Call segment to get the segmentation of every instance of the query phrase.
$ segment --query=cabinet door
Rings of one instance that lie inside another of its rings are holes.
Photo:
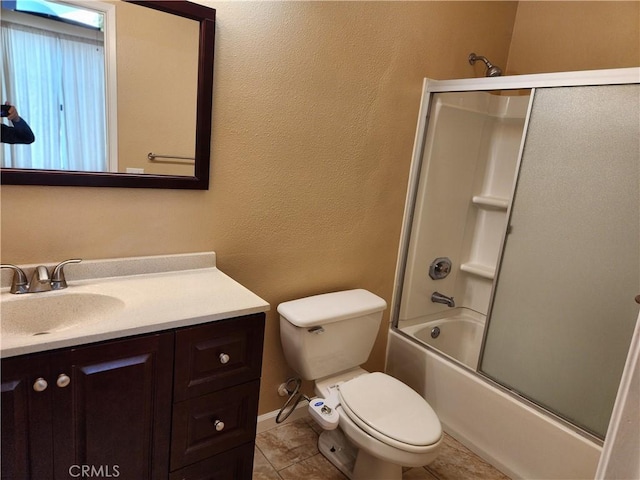
[[[53,389],[55,458],[56,478],[69,478],[70,474],[77,474],[84,464],[106,476],[133,479],[158,479],[167,477],[170,440],[172,371],[173,365],[173,333],[165,333],[73,349],[57,354],[52,363],[52,378],[63,379],[61,385]],[[67,376],[71,382],[64,386]]]
[[[1,409],[2,418],[1,433],[1,479],[51,479],[53,471],[53,450],[51,426],[51,398],[52,386],[40,383],[34,387],[35,382],[41,379],[45,382],[49,381],[49,368],[48,355],[32,355],[34,356],[9,358],[2,360]]]

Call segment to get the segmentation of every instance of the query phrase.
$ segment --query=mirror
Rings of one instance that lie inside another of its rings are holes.
[[[3,184],[93,186],[201,189],[208,189],[212,104],[215,10],[185,1],[167,1],[107,0],[108,2],[73,2],[66,5],[97,12],[102,16],[98,27],[83,28],[94,50],[102,49],[104,58],[104,86],[81,101],[79,94],[62,96],[65,101],[55,101],[54,116],[65,116],[65,128],[53,128],[39,117],[51,118],[51,112],[44,112],[41,103],[31,100],[34,82],[28,83],[30,95],[15,103],[19,113],[33,129],[36,140],[32,145],[2,145],[3,161],[1,180]],[[55,163],[56,155],[44,154],[42,144],[62,143],[74,150],[75,162]],[[15,17],[4,15],[5,9],[23,0],[3,0],[3,36],[5,24]],[[16,97],[3,81],[3,103]],[[28,153],[22,155],[27,161],[33,156],[33,163],[19,163],[20,155],[11,156],[13,149]],[[89,125],[94,120],[101,136],[90,137]],[[3,68],[11,73],[11,62],[5,58]],[[68,120],[77,109],[79,121]],[[38,21],[60,24],[49,17]],[[76,24],[63,27],[80,29]],[[12,125],[7,119],[3,119],[3,124]],[[84,129],[74,128],[80,122]],[[89,140],[81,141],[87,135]]]

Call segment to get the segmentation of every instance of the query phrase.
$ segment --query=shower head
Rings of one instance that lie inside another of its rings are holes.
[[[493,65],[486,57],[478,55],[474,53],[470,53],[468,59],[469,63],[473,66],[478,59],[484,62],[487,68],[485,75],[487,77],[496,77],[502,75],[502,70],[498,67]]]

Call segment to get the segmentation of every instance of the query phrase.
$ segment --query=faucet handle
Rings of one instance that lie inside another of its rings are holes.
[[[52,272],[51,277],[51,290],[57,290],[67,288],[67,284],[64,273],[64,266],[70,263],[79,263],[83,260],[79,259],[70,259],[62,262],[55,266]]]
[[[14,274],[10,291],[13,294],[18,294],[27,293],[28,289],[28,284],[26,276],[24,272],[18,267],[14,265],[10,264],[1,264],[0,268],[9,268],[14,270]]]

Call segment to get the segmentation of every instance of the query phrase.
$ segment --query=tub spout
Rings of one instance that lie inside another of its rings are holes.
[[[455,307],[454,297],[449,297],[440,293],[436,291],[436,292],[432,293],[431,297],[431,301],[435,303],[440,303],[445,304],[449,307],[451,308]]]

